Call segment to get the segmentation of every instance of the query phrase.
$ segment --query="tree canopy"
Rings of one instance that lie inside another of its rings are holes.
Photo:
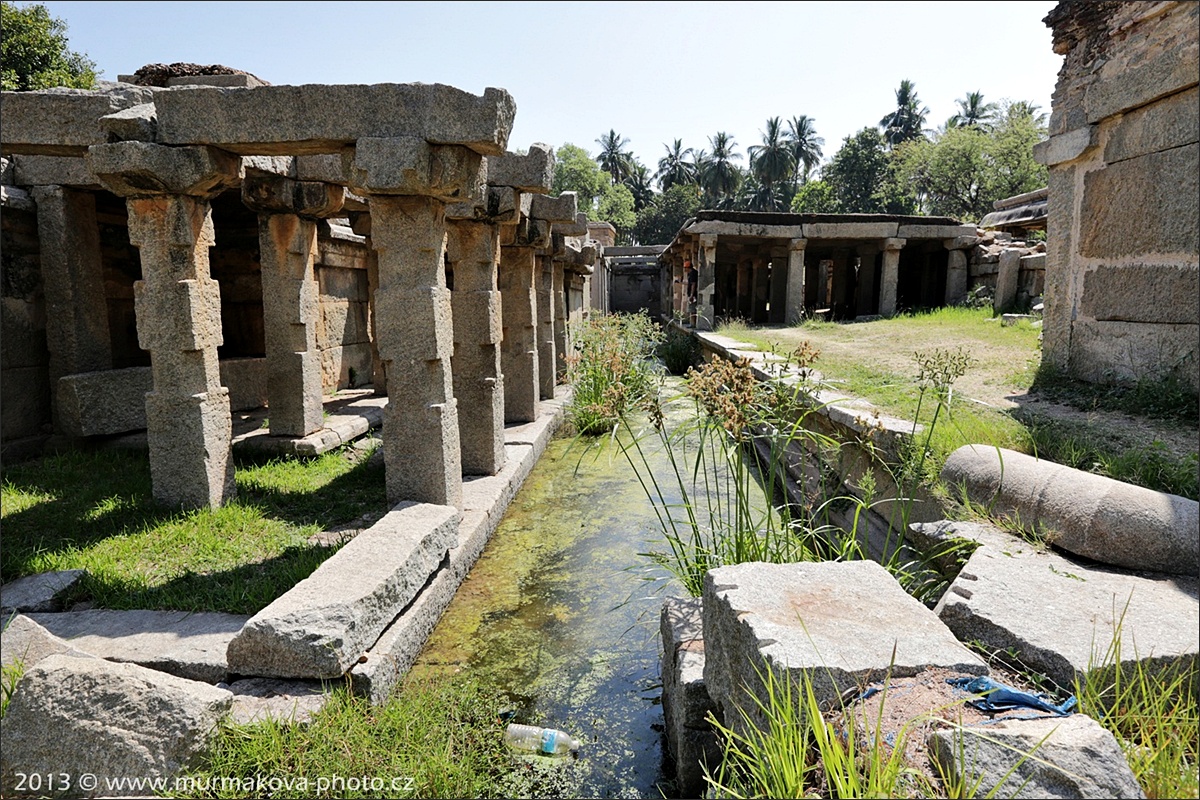
[[[67,26],[64,20],[51,17],[44,5],[36,4],[20,7],[10,2],[0,2],[0,84],[5,91],[26,91],[57,87],[89,89],[93,87],[97,76],[95,63],[84,55],[68,49]]]

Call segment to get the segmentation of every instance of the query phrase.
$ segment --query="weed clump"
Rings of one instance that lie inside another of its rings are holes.
[[[644,311],[633,314],[617,314],[592,317],[570,331],[572,350],[565,356],[569,382],[573,385],[574,396],[568,411],[569,418],[580,435],[594,435],[612,431],[622,416],[656,388],[656,371],[650,359],[663,338],[661,330]]]

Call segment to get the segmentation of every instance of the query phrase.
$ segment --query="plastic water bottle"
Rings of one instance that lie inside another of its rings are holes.
[[[546,755],[565,755],[569,752],[577,751],[581,745],[579,741],[563,731],[513,723],[507,726],[503,740],[514,749]]]

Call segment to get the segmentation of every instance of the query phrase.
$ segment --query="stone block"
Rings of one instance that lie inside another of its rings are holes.
[[[972,787],[977,796],[1017,798],[1140,798],[1145,797],[1120,746],[1111,733],[1090,717],[1077,714],[1066,717],[1023,720],[1002,720],[990,725],[933,730],[927,740],[927,749],[944,774],[953,777],[959,785]]]
[[[565,236],[587,236],[588,232],[586,213],[580,212],[576,214],[575,223],[555,223],[553,227],[553,233]]]
[[[315,681],[295,681],[261,678],[244,678],[220,688],[227,688],[233,695],[230,717],[236,724],[243,725],[271,721],[284,724],[307,723],[325,705],[330,695],[330,688],[327,683]]]
[[[1103,265],[1084,274],[1084,286],[1080,305],[1082,314],[1100,321],[1119,321],[1139,323],[1200,324],[1200,305],[1196,302],[1200,294],[1200,266],[1163,265],[1162,264]]]
[[[354,147],[347,147],[338,152],[315,155],[303,155],[295,157],[296,173],[295,178],[306,181],[317,181],[345,186],[349,182],[351,166],[354,158]]]
[[[1124,573],[1036,549],[1016,539],[1008,545],[988,544],[975,550],[935,609],[939,617],[963,641],[979,641],[990,649],[1013,648],[1026,666],[1048,676],[1059,685],[1070,690],[1076,678],[1086,678],[1093,670],[1103,680],[1106,652],[1120,631],[1120,663],[1129,668],[1140,662],[1151,671],[1170,666],[1194,669],[1198,662],[1197,631],[1200,625],[1196,579]]]
[[[89,654],[112,661],[134,664],[192,680],[215,683],[227,678],[225,655],[229,642],[250,617],[224,613],[139,610],[97,610],[31,614],[30,618],[52,633]]]
[[[108,133],[108,142],[121,141],[134,141],[155,142],[157,133],[157,117],[155,103],[143,103],[100,117],[100,126]]]
[[[365,303],[353,303],[342,301],[323,301],[320,307],[320,324],[317,329],[317,343],[319,348],[324,349],[346,345],[368,342],[369,338]]]
[[[663,651],[662,678],[662,701],[668,749],[676,763],[676,779],[680,797],[701,797],[705,788],[703,763],[714,769],[721,758],[721,748],[715,732],[707,720],[708,714],[718,712],[704,684],[704,644],[702,620],[702,601],[698,598],[669,598],[663,602],[660,619],[660,633]]]
[[[244,90],[207,88],[158,93],[159,140],[172,145],[209,144],[243,154],[284,154],[301,155],[333,153],[364,138],[416,137],[437,144],[462,145],[486,156],[503,154],[515,116],[515,101],[504,89],[487,88],[481,97],[443,84],[414,84],[263,86]]]
[[[940,239],[975,238],[977,229],[975,225],[934,225],[912,224],[908,225],[900,224],[896,235],[900,238],[913,239]]]
[[[1028,529],[1048,538],[1057,548],[1104,563],[1121,567],[1194,575],[1200,573],[1200,542],[1195,534],[1200,527],[1200,505],[1197,501],[1139,487],[1002,448],[967,444],[952,453],[941,473],[942,480],[952,487],[962,487],[972,501],[987,506],[992,514],[1012,518]]]
[[[1200,105],[1200,89],[1193,88],[1127,114],[1112,126],[1104,151],[1104,160],[1109,164],[1155,152],[1164,151],[1200,141],[1200,115],[1195,111]]]
[[[243,203],[251,210],[261,214],[292,214],[308,218],[325,218],[338,213],[342,208],[345,190],[340,186],[316,181],[299,181],[254,169],[247,169],[241,187]]]
[[[1084,98],[1088,123],[1095,123],[1108,117],[1143,106],[1196,84],[1200,79],[1200,63],[1193,47],[1190,52],[1173,49],[1165,50],[1149,60],[1133,68],[1120,71],[1088,84]]]
[[[72,569],[31,575],[16,579],[0,586],[0,607],[6,615],[12,612],[36,612],[57,611],[59,606],[56,599],[59,595],[76,584],[87,573],[83,569]]]
[[[376,641],[387,626],[418,593],[458,538],[459,511],[452,507],[402,502],[371,528],[358,535],[310,575],[249,620],[228,646],[229,671],[242,675],[287,678],[336,678],[347,672]]]
[[[1152,254],[1196,253],[1200,248],[1200,228],[1195,224],[1200,212],[1200,144],[1193,144],[1167,151],[1137,157],[1088,172],[1084,177],[1079,220],[1080,232],[1079,251],[1084,257],[1107,259],[1128,256],[1143,258]]]
[[[453,344],[452,292],[436,286],[409,290],[393,286],[376,290],[376,303],[378,346],[381,357],[386,360],[445,361],[449,367]]]
[[[803,237],[810,239],[878,239],[893,238],[898,236],[899,224],[895,222],[845,222],[841,223],[811,223],[803,225]]]
[[[526,154],[510,153],[487,157],[487,181],[489,185],[499,187],[511,187],[521,191],[536,194],[544,194],[550,191],[553,179],[555,160],[553,148],[543,143],[533,143]]]
[[[555,223],[557,232],[557,223],[574,223],[577,213],[577,197],[575,192],[564,192],[556,198],[543,195],[534,195],[531,201],[529,216]]]
[[[711,569],[703,579],[703,624],[705,643],[704,679],[711,697],[722,710],[725,724],[741,729],[744,711],[753,725],[764,728],[763,716],[753,698],[763,698],[762,676],[769,670],[794,684],[797,694],[803,676],[807,676],[820,703],[836,700],[843,692],[887,675],[907,677],[934,666],[972,674],[986,674],[987,666],[963,646],[933,612],[905,592],[885,568],[872,561],[783,564],[749,563]]]
[[[220,718],[231,708],[232,696],[228,691],[134,665],[53,654],[27,671],[13,695],[0,734],[0,787],[7,796],[16,796],[17,774],[70,775],[74,781],[85,775],[96,779],[92,787],[74,783],[69,792],[72,796],[112,796],[108,781],[171,777],[198,763]]]
[[[99,188],[100,184],[99,179],[90,171],[84,157],[45,156],[41,155],[17,155],[13,157],[14,169],[14,183],[21,186],[52,185],[91,188]]]
[[[0,635],[0,661],[6,668],[17,663],[25,671],[50,655],[61,654],[79,658],[88,658],[93,656],[74,647],[69,643],[53,634],[27,616],[19,614],[5,620],[3,631]]]
[[[45,366],[5,369],[0,380],[0,441],[7,443],[25,437],[38,437],[45,433],[43,426],[51,424],[50,386]],[[9,456],[16,462],[15,456]]]
[[[2,185],[0,189],[0,206],[11,211],[18,211],[35,213],[37,208],[35,200],[26,190],[11,185]]]
[[[1049,167],[1073,161],[1081,157],[1099,142],[1098,126],[1089,125],[1071,131],[1055,135],[1034,145],[1033,150],[1034,160]]]
[[[998,314],[1009,309],[1014,304],[1019,283],[1020,257],[1020,250],[1005,250],[1000,255],[997,274],[995,294],[993,300],[994,311]]]
[[[421,139],[405,137],[392,139],[376,139],[366,138],[359,140],[352,168],[351,189],[364,194],[387,194],[428,196],[451,202],[483,200],[485,190],[480,180],[481,156],[465,147],[431,145]]]
[[[241,160],[228,152],[208,147],[171,147],[145,142],[130,142],[92,145],[86,157],[87,166],[107,189],[123,197],[137,197],[156,194],[178,194],[202,197],[208,197],[239,184],[241,172]]]
[[[99,121],[101,117],[144,102],[152,95],[146,90],[141,97],[67,89],[52,89],[32,92],[2,92],[4,112],[0,117],[0,149],[5,155],[14,154],[81,156],[91,146],[108,142],[107,132]]]
[[[229,396],[225,388],[193,395],[181,395],[154,391],[147,394],[145,399],[153,492],[155,500],[170,507],[217,508],[236,494],[231,454],[231,422]]]
[[[144,429],[146,425],[145,395],[153,389],[153,381],[150,367],[125,368],[68,375],[59,380],[57,399],[60,426],[67,435],[79,437],[109,435]]]
[[[1136,381],[1174,375],[1190,385],[1195,392],[1200,384],[1197,351],[1197,326],[1193,324],[1155,324],[1115,321],[1095,321],[1080,317],[1071,324],[1069,340],[1070,356],[1069,367],[1071,374],[1083,380],[1103,383]]]
[[[210,86],[234,88],[250,88],[269,85],[252,74],[219,74],[217,75],[196,75],[169,77],[166,81],[166,87],[179,87]]]
[[[226,359],[219,362],[220,384],[228,389],[230,407],[232,411],[256,409],[266,406],[268,381],[267,372],[267,360],[263,357]]]
[[[160,351],[160,358],[177,358],[176,353],[216,348],[223,344],[220,310],[220,288],[217,281],[209,279],[189,279],[152,284],[142,279],[134,283],[135,314],[138,322],[137,330],[139,346],[147,351]]]

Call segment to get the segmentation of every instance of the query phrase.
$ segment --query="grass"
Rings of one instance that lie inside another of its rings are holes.
[[[5,580],[45,571],[84,568],[89,574],[65,601],[90,600],[100,607],[255,613],[313,571],[335,548],[311,545],[307,539],[317,532],[352,521],[367,511],[386,511],[383,468],[335,451],[310,460],[239,461],[235,473],[239,497],[221,509],[184,511],[166,509],[153,502],[147,455],[114,451],[74,452],[6,468],[0,498],[5,538],[0,564]]]
[[[269,796],[282,798],[361,797],[415,798],[508,797],[504,783],[514,771],[514,760],[502,744],[503,724],[497,719],[503,705],[501,696],[464,676],[439,676],[435,679],[407,680],[386,704],[375,706],[338,686],[325,706],[306,725],[269,721],[245,725],[227,723],[219,730],[203,765],[187,774],[192,788],[178,796],[230,798],[267,794],[249,787],[272,785]]]
[[[611,432],[623,415],[653,389],[654,371],[649,359],[663,339],[662,331],[644,311],[633,314],[596,315],[571,330],[571,338],[575,350],[565,356],[569,380],[573,388],[573,398],[567,409],[567,417],[577,432],[586,436]]]

